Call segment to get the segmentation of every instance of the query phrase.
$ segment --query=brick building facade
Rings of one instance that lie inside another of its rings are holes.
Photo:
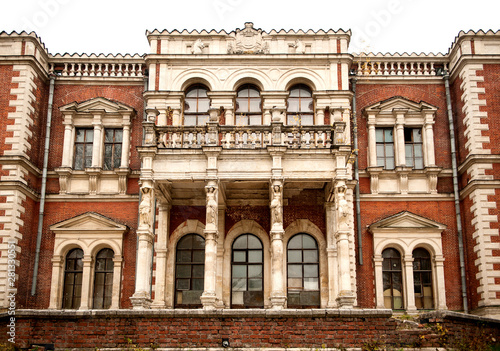
[[[40,310],[76,319],[76,311],[98,311],[100,316],[115,316],[118,310],[159,312],[167,321],[177,309],[202,319],[201,325],[225,312],[235,318],[250,318],[253,308],[257,319],[266,312],[299,321],[305,310],[337,311],[385,319],[393,311],[413,314],[437,310],[459,311],[500,319],[500,240],[498,218],[500,202],[500,142],[498,132],[500,116],[500,36],[498,32],[460,32],[447,54],[354,54],[349,52],[350,31],[263,31],[248,23],[232,32],[147,31],[151,51],[144,55],[51,55],[35,33],[0,33],[0,306],[7,315],[15,293],[15,311],[36,323]],[[252,347],[286,346],[268,341]],[[198,345],[210,346],[209,338]]]

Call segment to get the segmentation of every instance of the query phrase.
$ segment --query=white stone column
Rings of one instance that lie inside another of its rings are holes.
[[[404,129],[404,116],[398,114],[396,125],[396,132],[394,138],[396,149],[395,151],[397,152],[395,166],[406,166],[405,150]]]
[[[71,117],[65,117],[64,123],[64,130],[63,153],[63,157],[61,167],[65,167],[72,168],[73,143],[72,137],[73,135],[73,126],[72,122]]]
[[[335,228],[335,204],[331,202],[327,202],[325,205],[326,223],[327,249],[328,271],[328,299],[327,308],[334,308],[338,306],[336,300],[338,293],[338,271],[337,250],[336,241],[334,236]]]
[[[225,206],[219,206],[218,213],[218,246],[217,251],[216,274],[216,288],[217,306],[220,308],[224,308],[223,297],[223,274],[224,252],[225,226]]]
[[[121,283],[122,265],[123,259],[120,255],[120,257],[115,256],[113,260],[114,265],[113,276],[112,299],[110,309],[119,309],[120,307],[120,297]]]
[[[424,160],[426,167],[432,166],[431,167],[436,165],[435,159],[434,142],[433,126],[434,122],[433,114],[427,114],[425,119],[424,128],[424,139],[423,137],[424,145],[424,150],[425,154]]]
[[[58,255],[57,256],[53,256],[52,261],[52,280],[50,292],[50,296],[49,309],[58,309],[62,303],[61,299],[64,282],[64,278],[62,274],[64,259],[62,256]]]
[[[414,261],[413,257],[409,255],[405,255],[404,260],[405,277],[404,282],[404,286],[403,290],[406,290],[406,310],[409,312],[416,312],[415,298],[414,289],[413,266],[413,261]]]
[[[156,308],[166,308],[165,296],[166,278],[167,254],[167,249],[170,215],[170,204],[163,202],[159,206],[158,225],[158,229],[156,247],[156,268],[155,291],[155,297],[151,307]]]
[[[336,181],[335,190],[336,209],[337,221],[337,226],[335,236],[337,241],[339,276],[339,292],[337,302],[340,308],[353,308],[355,297],[352,288],[351,280],[350,263],[349,237],[352,232],[352,223],[351,219],[352,205],[349,204],[346,198],[347,192],[347,186],[343,180]]]
[[[434,297],[435,307],[433,308],[440,310],[447,310],[446,299],[445,283],[444,266],[444,257],[441,255],[436,255],[434,258],[434,273],[435,279],[433,279],[434,284],[433,285],[434,291],[433,291],[435,298]]]
[[[91,273],[92,257],[89,255],[84,255],[82,260],[83,264],[82,278],[81,297],[81,301],[79,309],[82,310],[86,310],[90,309],[90,304],[89,306],[90,300]]]
[[[144,309],[150,307],[151,301],[150,287],[152,274],[151,267],[153,252],[153,247],[154,235],[152,225],[152,202],[152,196],[153,188],[150,180],[144,180],[141,188],[142,198],[139,207],[139,227],[137,231],[138,239],[137,260],[135,292],[130,299],[134,309]]]
[[[130,122],[126,123],[125,118],[124,118],[122,142],[122,146],[121,161],[120,168],[128,168],[129,166],[130,141]]]
[[[206,223],[204,232],[205,236],[205,264],[204,287],[204,291],[201,297],[201,301],[204,309],[209,310],[215,309],[217,300],[216,293],[216,271],[217,251],[218,229],[218,185],[216,180],[209,180],[205,188],[206,192]]]
[[[383,257],[380,255],[375,255],[374,259],[373,260],[374,264],[375,278],[376,303],[376,308],[379,309],[385,309],[384,297],[383,292],[383,266],[382,268],[383,261]]]
[[[369,167],[376,167],[377,165],[376,144],[376,130],[375,125],[374,123],[370,123],[370,119],[374,119],[374,117],[370,118],[369,117],[368,134],[368,140],[369,148],[368,146],[369,156]]]
[[[96,168],[102,166],[101,161],[101,151],[102,137],[101,139],[102,125],[101,116],[97,114],[94,118],[93,126],[94,126],[93,144],[92,163],[92,167]]]
[[[284,249],[283,238],[284,234],[283,223],[283,181],[274,179],[272,182],[271,187],[271,197],[272,199],[270,204],[271,214],[271,289],[271,305],[273,309],[283,309],[286,301],[286,294],[284,288]]]
[[[318,125],[324,125],[324,118],[325,114],[324,109],[320,108],[319,107],[316,111],[316,119],[315,124]]]

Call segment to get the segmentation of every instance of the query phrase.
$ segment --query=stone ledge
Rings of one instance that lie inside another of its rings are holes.
[[[437,318],[442,319],[460,320],[469,321],[473,321],[485,323],[491,323],[496,324],[500,326],[500,319],[491,318],[468,314],[457,312],[443,310],[441,311],[436,311],[425,313],[420,315],[420,319],[429,319],[429,320]]]
[[[158,309],[136,310],[129,309],[111,310],[39,310],[21,309],[16,311],[16,317],[51,318],[61,319],[68,318],[115,317],[120,318],[124,317],[139,318],[248,318],[289,318],[293,317],[310,318],[324,318],[328,317],[349,318],[353,317],[372,318],[388,318],[392,316],[392,310],[384,309],[285,309],[281,310],[263,309],[226,309],[214,310],[192,309]],[[7,311],[0,314],[0,319],[9,317]]]

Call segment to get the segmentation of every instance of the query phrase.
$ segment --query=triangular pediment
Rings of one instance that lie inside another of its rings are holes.
[[[128,106],[121,103],[109,100],[105,98],[100,97],[98,98],[94,98],[80,103],[76,102],[71,103],[60,108],[61,111],[74,111],[78,113],[91,113],[97,111],[102,111],[108,113],[122,113],[127,112],[131,114],[134,112],[134,109]]]
[[[420,113],[425,110],[432,111],[436,111],[438,108],[423,101],[417,102],[398,96],[386,100],[378,102],[364,109],[365,113],[375,113],[379,114],[384,113],[389,113],[391,114],[397,111],[407,111],[410,113]]]
[[[94,232],[108,232],[110,231],[123,232],[127,230],[127,226],[118,223],[106,217],[96,213],[90,212],[83,214],[64,221],[58,223],[51,226],[49,230],[56,232],[74,232],[72,231],[83,232],[91,231]]]
[[[372,231],[379,229],[412,229],[419,230],[417,229],[437,230],[441,231],[446,229],[446,225],[442,224],[426,218],[407,211],[405,211],[386,218],[379,221],[369,226],[369,229]]]

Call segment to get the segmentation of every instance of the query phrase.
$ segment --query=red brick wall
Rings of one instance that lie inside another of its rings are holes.
[[[13,65],[0,65],[0,155],[3,155],[5,150],[11,150],[11,145],[5,145],[5,139],[13,135],[12,131],[7,131],[7,126],[15,124],[13,119],[7,119],[8,113],[16,111],[16,107],[9,106],[9,101],[17,99],[15,95],[11,95],[10,90],[18,87],[18,83],[12,83],[12,77],[18,77],[20,72],[13,70]]]
[[[27,141],[31,144],[31,149],[27,153],[30,160],[32,162],[41,170],[43,169],[43,159],[45,144],[47,108],[48,104],[48,99],[49,83],[43,80],[39,77],[35,77],[34,82],[36,89],[32,92],[36,99],[31,103],[33,107],[34,111],[31,115],[31,119],[33,120],[33,125],[29,128],[33,136]]]
[[[415,326],[391,318],[384,314],[372,315],[352,312],[333,314],[315,312],[311,315],[305,313],[293,315],[276,313],[268,315],[264,312],[260,314],[229,314],[221,317],[217,312],[192,315],[187,310],[184,314],[175,316],[170,312],[152,315],[148,312],[125,311],[120,315],[109,315],[100,311],[93,315],[83,315],[77,316],[73,313],[62,313],[43,316],[17,315],[15,323],[16,347],[26,348],[34,344],[53,344],[56,349],[133,348],[221,348],[222,338],[228,338],[229,348],[304,348],[313,349],[355,347],[368,350],[409,347],[452,347],[461,344],[469,345],[475,343],[493,344],[492,339],[499,334],[500,324],[493,322],[479,322],[475,319],[430,318],[421,325]],[[7,333],[9,317],[5,315],[0,320],[0,340],[5,342],[10,337]]]
[[[121,308],[131,308],[129,297],[133,295],[135,287],[136,236],[135,230],[138,218],[138,202],[106,202],[47,202],[46,206],[38,276],[36,296],[32,297],[29,292],[32,282],[32,271],[36,242],[36,227],[31,230],[32,235],[26,235],[22,242],[22,250],[23,254],[21,266],[24,269],[19,271],[20,277],[19,291],[17,295],[18,308],[32,308],[43,309],[48,307],[49,303],[50,289],[52,282],[52,259],[54,247],[54,233],[47,229],[52,225],[87,212],[95,212],[127,226],[131,229],[124,235],[123,246],[123,256],[124,260],[123,267],[121,298]],[[37,207],[28,203],[27,212],[34,208],[37,216]]]
[[[478,82],[477,84],[479,88],[485,88],[485,93],[478,96],[479,99],[486,99],[487,102],[486,106],[480,106],[480,111],[488,113],[487,121],[489,128],[482,131],[482,135],[490,138],[490,143],[484,143],[483,147],[487,149],[491,149],[492,154],[500,154],[500,136],[498,132],[500,129],[500,64],[485,64],[482,71],[477,71],[477,76],[484,76],[484,82]]]

